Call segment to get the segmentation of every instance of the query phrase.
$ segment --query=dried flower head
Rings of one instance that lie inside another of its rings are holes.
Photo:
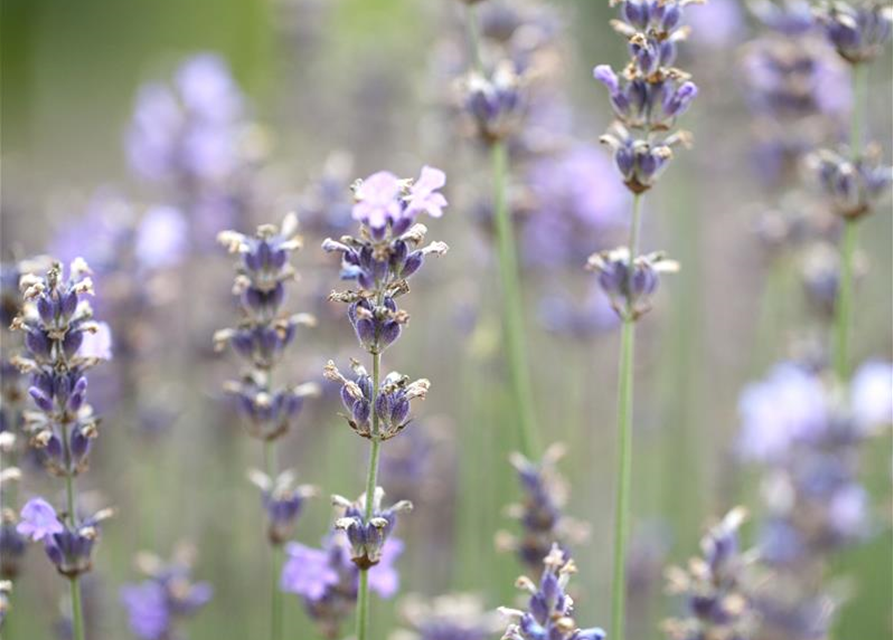
[[[367,570],[381,561],[384,547],[397,523],[397,516],[402,513],[409,513],[412,509],[412,503],[406,500],[400,501],[388,508],[382,508],[382,502],[385,494],[381,487],[376,487],[372,500],[370,517],[365,519],[366,501],[366,494],[361,495],[355,503],[340,496],[333,496],[333,504],[343,510],[343,514],[335,522],[335,528],[345,532],[351,547],[351,560],[362,570]]]

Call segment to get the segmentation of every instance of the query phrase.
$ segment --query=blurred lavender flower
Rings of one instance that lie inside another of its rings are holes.
[[[578,296],[562,291],[555,286],[553,291],[543,298],[540,304],[540,318],[543,325],[548,331],[575,339],[585,339],[618,327],[618,318],[606,293],[598,286],[591,286],[583,296]]]
[[[350,545],[351,559],[361,570],[367,570],[380,562],[383,556],[385,544],[395,528],[398,515],[412,510],[412,503],[403,500],[386,509],[381,507],[385,491],[380,487],[376,487],[372,500],[371,515],[367,520],[364,516],[366,505],[366,494],[361,495],[357,501],[353,502],[341,496],[333,496],[333,503],[344,512],[335,522],[335,528],[345,532]]]
[[[318,626],[322,635],[329,639],[338,638],[341,625],[351,613],[356,603],[359,580],[359,569],[350,558],[350,547],[345,534],[336,530],[326,538],[322,549],[314,549],[298,543],[288,543],[285,548],[288,557],[282,571],[281,580],[281,590],[302,596],[309,616]],[[396,594],[399,578],[393,563],[402,553],[404,543],[392,537],[384,545],[379,563],[368,570],[370,588],[383,598],[389,598]]]
[[[754,554],[741,552],[739,548],[738,529],[745,518],[745,510],[738,508],[729,512],[721,522],[710,530],[701,541],[703,557],[691,559],[687,570],[675,566],[667,570],[668,592],[685,596],[688,612],[687,618],[666,620],[664,630],[673,640],[701,640],[726,638],[732,640],[745,640],[752,638],[757,628],[758,618],[747,582],[746,569],[754,561]]]
[[[621,319],[636,319],[651,309],[651,298],[655,293],[659,284],[661,273],[673,273],[679,270],[678,263],[668,259],[660,252],[645,255],[632,260],[625,246],[613,250],[594,254],[589,258],[587,269],[596,272],[600,286],[610,298],[613,307]]]
[[[408,596],[400,605],[401,616],[410,629],[398,631],[390,636],[390,640],[488,640],[503,627],[495,611],[485,611],[479,598],[469,594],[452,594],[437,597],[429,601],[416,596]]]
[[[574,604],[566,589],[569,579],[577,571],[573,562],[556,544],[543,560],[544,568],[538,585],[528,578],[524,577],[518,578],[517,586],[531,595],[527,609],[523,611],[505,607],[500,607],[499,611],[512,622],[507,626],[503,640],[604,640],[605,632],[599,628],[579,629],[574,618]]]
[[[167,206],[155,206],[147,210],[137,226],[134,242],[134,253],[140,265],[147,269],[167,268],[179,264],[185,258],[188,247],[188,223],[180,210]]]
[[[529,187],[532,213],[524,226],[524,258],[538,266],[554,267],[571,265],[576,269],[596,247],[604,247],[607,236],[627,224],[627,200],[622,187],[618,185],[611,172],[610,163],[592,146],[576,145],[556,155],[546,156],[533,162],[527,172],[525,181]]]
[[[872,144],[854,159],[829,150],[820,150],[809,158],[825,195],[831,203],[835,213],[847,219],[856,219],[870,213],[878,200],[885,195],[893,182],[893,167],[882,164],[880,146]]]
[[[261,489],[267,513],[268,525],[268,536],[272,544],[281,545],[289,539],[296,523],[303,509],[304,502],[307,498],[318,494],[317,489],[310,485],[296,485],[294,473],[287,471],[280,474],[275,478],[271,478],[264,473],[256,470],[250,470],[249,475],[250,481]]]
[[[173,87],[152,83],[144,86],[138,94],[135,111],[126,139],[128,157],[134,171],[146,180],[176,182],[223,181],[238,163],[238,141],[243,115],[243,99],[223,59],[213,54],[200,54],[186,60],[177,72]]]
[[[519,522],[522,530],[518,538],[505,531],[497,534],[497,547],[517,553],[520,561],[533,576],[542,570],[544,560],[556,544],[565,551],[566,545],[582,541],[588,534],[588,527],[566,516],[561,512],[568,499],[568,489],[566,481],[558,474],[557,463],[566,453],[563,445],[553,444],[546,451],[540,463],[534,463],[517,453],[511,456],[511,463],[517,472],[524,495],[523,503],[508,506],[507,513]]]
[[[805,2],[771,3],[767,1],[753,5],[753,10],[774,33],[765,34],[746,44],[740,58],[745,100],[755,116],[753,135],[755,140],[754,163],[759,177],[769,184],[777,185],[797,176],[802,156],[827,140],[839,137],[852,108],[853,95],[848,70],[828,44],[814,33],[810,6]]]
[[[739,42],[746,32],[746,21],[744,12],[738,0],[713,0],[706,3],[696,11],[686,16],[688,22],[692,29],[690,40],[693,45],[716,51],[732,46]]]
[[[852,64],[870,61],[879,55],[890,38],[893,31],[893,7],[874,1],[866,2],[856,5],[845,2],[834,1],[821,3],[816,13],[818,19],[824,28],[827,38],[834,45],[840,56]]]
[[[180,637],[175,629],[180,620],[193,616],[211,600],[213,593],[211,585],[205,582],[193,583],[191,579],[193,551],[186,547],[180,547],[171,562],[166,562],[150,553],[141,553],[137,559],[138,569],[148,577],[143,582],[123,585],[120,592],[121,603],[127,610],[130,629],[136,636],[145,640],[174,640]]]
[[[327,365],[324,374],[327,379],[341,384],[341,399],[348,413],[345,417],[351,428],[362,437],[369,438],[374,436],[383,441],[391,439],[403,431],[410,422],[410,402],[415,399],[425,399],[431,383],[425,378],[410,382],[408,377],[394,371],[385,377],[377,390],[373,389],[372,381],[365,368],[355,360],[351,363],[356,380],[350,380],[343,376],[331,360]],[[374,411],[378,418],[378,433],[373,435],[371,422],[374,402]]]
[[[859,482],[859,449],[893,413],[892,365],[873,362],[858,370],[849,389],[838,388],[815,372],[790,364],[778,365],[765,381],[749,386],[741,397],[742,431],[740,455],[767,465],[762,489],[767,515],[760,532],[760,557],[772,571],[772,579],[759,591],[757,603],[764,620],[765,637],[811,638],[827,632],[832,622],[833,600],[821,590],[821,579],[831,553],[866,538],[871,533],[868,494]]]

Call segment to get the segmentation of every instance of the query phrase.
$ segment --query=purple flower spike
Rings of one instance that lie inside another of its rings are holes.
[[[355,195],[357,201],[352,210],[353,219],[366,224],[373,229],[383,229],[389,220],[397,219],[400,215],[400,205],[397,198],[401,188],[399,179],[393,173],[382,171],[374,174],[360,183],[356,190]]]
[[[433,217],[438,218],[443,215],[443,208],[447,206],[447,199],[436,190],[443,188],[446,183],[446,176],[443,171],[429,166],[423,166],[419,179],[411,186],[408,199],[408,204],[404,215],[412,217],[424,212]]]
[[[52,535],[62,533],[64,528],[52,506],[42,498],[35,498],[28,501],[21,510],[21,521],[16,528],[18,533],[35,541],[39,541]]]

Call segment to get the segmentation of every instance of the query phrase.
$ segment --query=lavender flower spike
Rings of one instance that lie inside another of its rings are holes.
[[[670,593],[686,595],[689,614],[686,619],[672,619],[664,622],[664,631],[674,640],[701,640],[705,638],[733,638],[737,640],[747,640],[753,636],[757,629],[758,618],[746,580],[746,569],[755,559],[755,554],[739,552],[738,530],[747,513],[741,508],[735,508],[700,541],[703,557],[691,559],[688,570],[674,567],[667,570],[668,589]]]
[[[576,566],[556,544],[543,561],[544,569],[538,585],[528,578],[524,577],[519,578],[516,584],[522,590],[530,594],[528,607],[524,611],[503,606],[498,610],[510,621],[502,640],[603,640],[607,636],[601,628],[579,629],[574,618],[574,602],[566,592],[566,588],[571,576],[576,572]]]
[[[872,0],[861,5],[857,5],[836,1],[823,3],[816,11],[818,21],[824,26],[827,37],[837,50],[840,56],[852,64],[870,61],[880,54],[893,32],[893,7]]]
[[[628,249],[624,246],[613,250],[594,254],[589,259],[586,268],[597,273],[599,283],[611,300],[614,309],[622,319],[636,319],[651,309],[651,299],[657,290],[660,280],[660,273],[676,273],[680,267],[677,262],[667,259],[663,253],[657,252],[638,257],[631,261]]]
[[[303,509],[304,502],[307,498],[318,495],[318,489],[311,485],[296,485],[294,472],[286,471],[273,478],[258,470],[250,470],[248,474],[249,480],[261,490],[268,520],[268,536],[272,544],[280,545],[288,540]]]

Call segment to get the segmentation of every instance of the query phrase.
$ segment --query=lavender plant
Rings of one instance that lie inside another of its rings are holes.
[[[859,478],[860,452],[882,425],[893,423],[893,368],[887,363],[873,362],[862,366],[846,390],[837,383],[836,378],[795,363],[780,364],[763,380],[746,388],[740,400],[742,428],[738,446],[743,459],[761,464],[766,471],[762,491],[767,514],[759,535],[761,561],[771,572],[771,579],[754,594],[754,602],[762,617],[760,637],[819,638],[830,630],[835,602],[824,586],[828,561],[839,550],[866,539],[872,532],[868,495]]]
[[[485,62],[478,34],[479,30],[474,3],[467,3],[466,23],[472,68],[463,82],[464,108],[473,124],[476,138],[489,149],[491,156],[491,176],[493,183],[493,208],[500,276],[502,285],[502,312],[504,324],[504,342],[518,424],[520,450],[527,456],[535,456],[539,449],[533,393],[524,335],[523,304],[515,235],[507,194],[507,184],[510,172],[508,143],[521,129],[528,107],[529,96],[524,87],[530,78],[530,70],[517,64],[510,57]]]
[[[282,545],[287,541],[300,513],[303,500],[314,492],[310,486],[295,486],[292,471],[280,471],[276,445],[300,414],[305,398],[316,393],[318,387],[314,383],[292,386],[273,380],[276,370],[299,327],[315,324],[313,317],[306,314],[287,315],[283,311],[286,295],[286,284],[295,279],[296,273],[290,262],[290,255],[301,247],[297,217],[290,213],[279,226],[261,225],[253,237],[234,231],[222,231],[217,238],[230,252],[239,256],[233,294],[239,298],[241,317],[237,327],[219,330],[213,338],[218,351],[229,345],[244,360],[246,367],[240,380],[228,382],[226,389],[233,397],[249,434],[263,443],[264,472],[250,471],[250,480],[260,488],[267,521],[267,537],[272,553],[271,584],[271,639],[276,640],[282,637],[283,612],[281,592],[278,583],[279,568],[282,561]]]
[[[747,515],[741,507],[729,512],[722,521],[709,530],[700,542],[703,556],[691,559],[687,569],[672,567],[667,570],[668,592],[684,596],[688,613],[687,617],[668,619],[663,626],[665,633],[674,640],[747,640],[753,637],[759,621],[748,579],[748,566],[757,559],[753,552],[742,552],[739,547],[739,528]]]
[[[74,640],[84,640],[84,624],[81,600],[80,577],[92,569],[92,553],[100,532],[100,524],[113,514],[109,508],[84,518],[79,512],[76,496],[75,478],[87,469],[89,455],[99,431],[99,422],[86,400],[88,382],[87,371],[111,355],[107,353],[96,354],[94,336],[101,334],[101,325],[93,320],[92,310],[86,296],[93,294],[93,286],[89,268],[84,260],[74,260],[66,276],[62,264],[56,263],[42,276],[27,274],[20,278],[19,284],[24,300],[22,310],[12,323],[13,328],[24,332],[25,353],[13,360],[20,371],[30,375],[31,385],[28,391],[35,409],[24,413],[24,429],[38,458],[50,474],[64,479],[66,500],[64,510],[60,513],[44,498],[32,498],[23,506],[16,529],[19,534],[36,542],[43,542],[45,552],[59,573],[69,581],[71,597],[71,616]]]
[[[515,552],[523,566],[533,575],[539,575],[543,568],[543,561],[556,543],[563,551],[568,552],[567,545],[582,541],[588,534],[588,527],[564,515],[562,510],[567,501],[568,490],[566,481],[558,474],[557,463],[565,453],[564,446],[552,444],[546,451],[541,462],[535,463],[518,453],[512,455],[511,462],[517,473],[524,495],[523,502],[508,506],[507,513],[519,522],[522,530],[518,537],[504,531],[497,534],[497,547]]]
[[[834,211],[844,219],[844,230],[841,247],[841,265],[839,291],[833,339],[833,359],[835,372],[841,380],[846,380],[850,373],[849,341],[851,330],[854,299],[853,288],[853,265],[857,241],[857,221],[871,211],[872,206],[879,196],[893,181],[893,169],[880,163],[878,148],[873,145],[863,146],[863,113],[866,97],[868,64],[882,52],[893,31],[893,7],[870,0],[858,3],[836,2],[823,3],[816,11],[817,18],[824,28],[826,36],[837,52],[852,68],[854,102],[849,143],[849,148],[838,154],[827,151],[819,152],[814,162],[821,185]]]
[[[587,266],[598,274],[599,283],[611,299],[622,322],[619,372],[618,425],[619,438],[618,477],[615,504],[614,564],[612,595],[612,637],[624,640],[624,604],[626,589],[626,545],[629,534],[629,522],[632,450],[633,372],[635,323],[651,306],[650,300],[657,288],[661,272],[675,271],[679,267],[660,252],[639,256],[640,197],[654,186],[671,161],[674,147],[689,144],[691,135],[684,131],[674,130],[677,118],[687,111],[699,90],[684,71],[674,67],[678,44],[688,36],[689,29],[682,24],[684,10],[691,0],[622,0],[611,4],[620,5],[620,19],[612,21],[611,26],[627,40],[631,59],[619,76],[608,64],[595,67],[593,76],[607,87],[616,121],[601,140],[612,149],[614,161],[624,183],[634,196],[628,246],[592,255]]]
[[[602,629],[593,627],[584,629],[577,626],[573,601],[565,590],[570,578],[577,570],[575,564],[556,544],[543,560],[544,568],[538,584],[526,577],[520,577],[515,585],[529,594],[529,602],[525,610],[503,607],[498,610],[510,621],[502,640],[604,640],[606,634]]]
[[[409,291],[408,279],[420,269],[429,255],[443,255],[449,247],[441,241],[423,245],[427,229],[415,219],[423,213],[439,218],[448,203],[439,190],[446,184],[446,176],[442,171],[425,165],[418,180],[401,180],[390,172],[382,171],[354,184],[353,218],[361,224],[358,236],[344,236],[338,240],[325,239],[323,250],[341,254],[342,279],[356,281],[357,289],[332,292],[330,299],[348,304],[348,316],[360,345],[371,355],[372,375],[358,363],[352,364],[354,379],[348,379],[330,362],[326,369],[326,377],[341,384],[341,398],[348,412],[345,417],[352,430],[370,441],[370,458],[365,492],[355,504],[336,496],[335,503],[344,509],[344,515],[336,521],[336,527],[346,532],[351,550],[351,558],[360,571],[357,599],[357,640],[368,640],[370,569],[379,563],[399,513],[412,508],[409,502],[400,503],[389,509],[381,509],[383,491],[378,485],[380,449],[384,442],[398,435],[410,422],[410,401],[417,398],[424,399],[431,384],[424,378],[411,383],[408,377],[393,372],[381,378],[381,353],[399,338],[409,315],[397,306],[397,299]]]
[[[172,560],[167,562],[151,553],[140,553],[136,560],[137,567],[146,577],[141,582],[124,585],[120,591],[121,602],[127,610],[130,630],[138,637],[144,640],[176,640],[185,637],[177,631],[181,621],[194,615],[209,602],[213,594],[213,587],[207,582],[192,583],[191,570],[194,558],[194,549],[181,545],[176,551]]]

